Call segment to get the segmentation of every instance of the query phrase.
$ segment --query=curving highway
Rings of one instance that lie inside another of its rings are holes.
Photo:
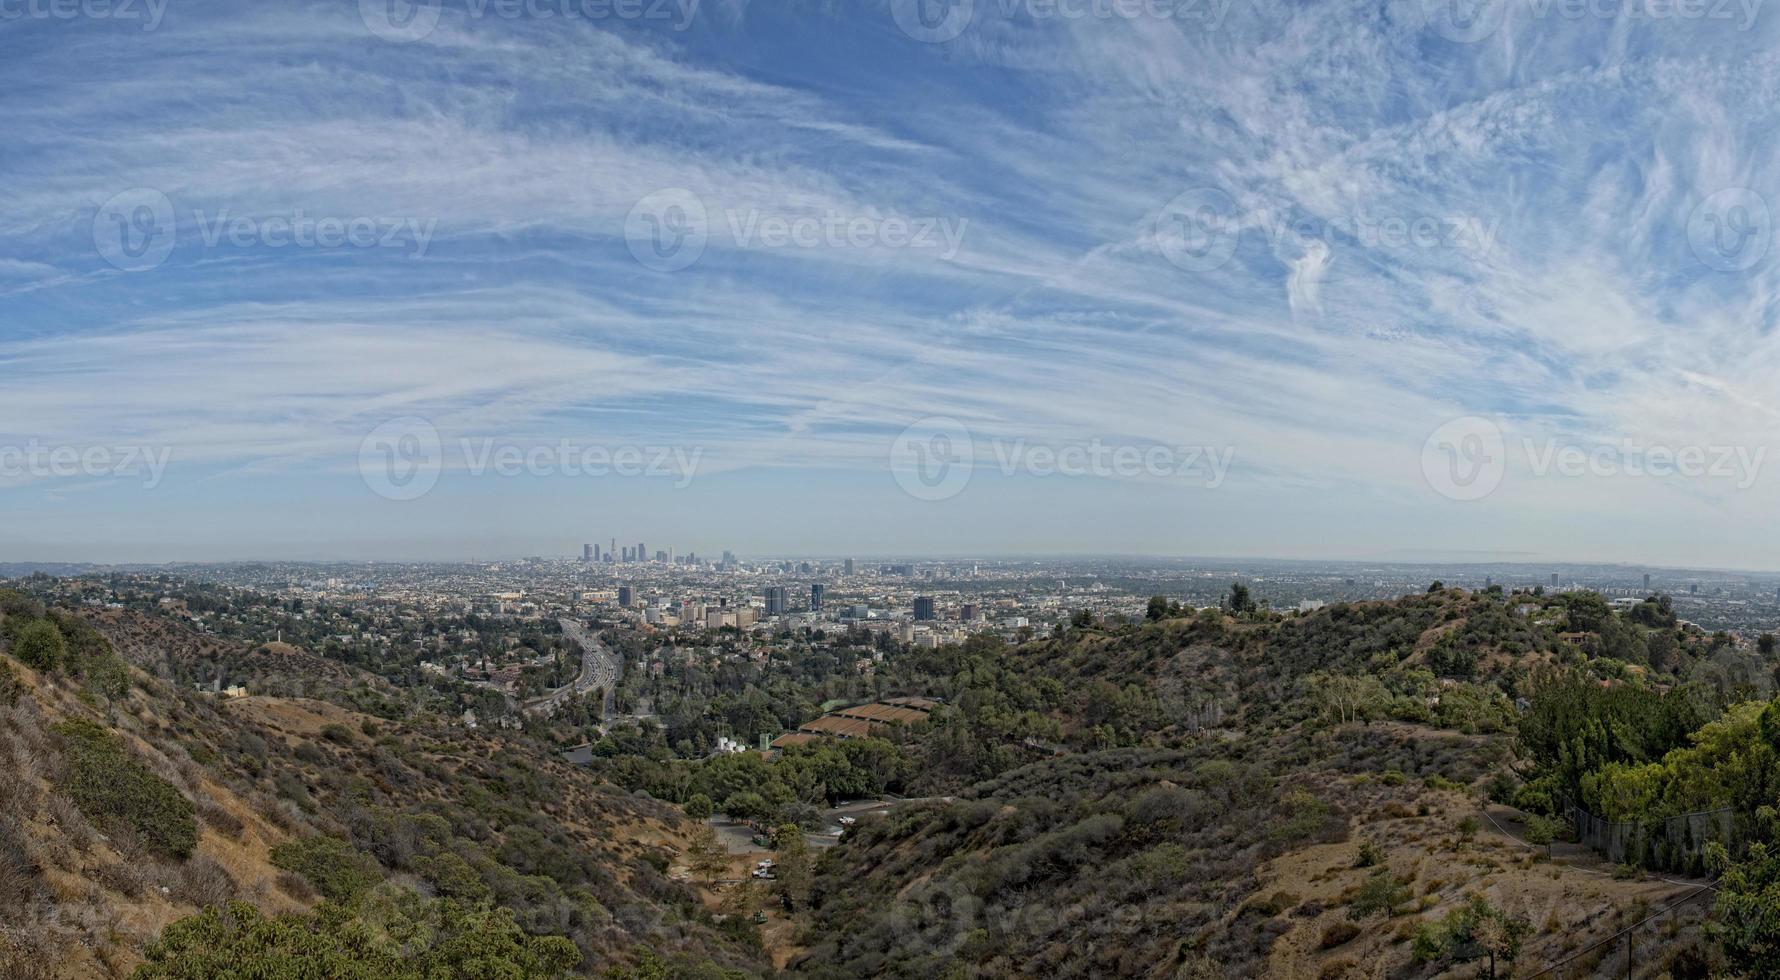
[[[526,703],[523,708],[526,713],[539,714],[550,714],[569,698],[600,688],[604,691],[601,720],[613,712],[615,705],[615,689],[622,672],[622,659],[608,648],[576,619],[560,618],[559,624],[565,637],[580,647],[583,652],[581,673],[572,683]]]

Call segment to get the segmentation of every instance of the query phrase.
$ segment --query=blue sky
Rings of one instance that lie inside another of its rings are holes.
[[[1755,1],[1629,4],[1496,0],[1457,13],[1430,2],[1296,4],[1248,0],[855,0],[851,2],[490,0],[249,3],[3,0],[0,20],[0,557],[16,560],[481,557],[577,551],[583,539],[778,553],[1125,553],[1365,557],[1416,552],[1777,568],[1776,482],[1765,453],[1776,420],[1775,261],[1780,12]],[[563,464],[629,449],[643,465],[567,473]],[[425,493],[390,492],[383,465],[420,466]],[[502,449],[533,458],[508,476],[475,462]],[[1099,460],[1059,474],[1054,459]]]

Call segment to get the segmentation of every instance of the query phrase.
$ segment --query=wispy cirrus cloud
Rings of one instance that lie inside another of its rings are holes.
[[[1732,190],[1762,203],[1780,194],[1770,110],[1780,81],[1770,20],[1594,23],[1513,10],[1480,41],[1456,43],[1416,5],[1225,3],[1215,17],[1062,19],[978,0],[970,28],[945,44],[920,43],[899,30],[890,5],[711,4],[683,31],[647,24],[478,17],[453,4],[422,40],[393,44],[366,30],[355,3],[179,4],[153,32],[98,22],[26,23],[0,40],[10,100],[0,225],[0,440],[155,441],[208,473],[349,472],[360,437],[381,418],[421,414],[451,437],[674,439],[708,448],[715,472],[752,473],[791,496],[829,492],[810,472],[879,478],[894,433],[923,416],[955,417],[981,439],[1234,445],[1233,493],[1196,496],[1189,515],[1164,520],[1158,550],[1207,550],[1205,534],[1265,501],[1276,513],[1256,548],[1289,552],[1336,505],[1362,515],[1346,548],[1371,548],[1381,526],[1403,539],[1526,531],[1518,546],[1592,548],[1589,528],[1554,533],[1552,524],[1585,508],[1637,522],[1658,506],[1728,530],[1774,503],[1767,481],[1729,495],[1649,484],[1522,480],[1460,516],[1428,489],[1415,461],[1430,430],[1456,415],[1488,415],[1515,437],[1764,445],[1773,422],[1775,261],[1706,254],[1725,242],[1767,250],[1772,226],[1713,197]],[[626,230],[640,201],[669,188],[688,193],[705,214],[697,264],[669,273],[638,263]],[[174,243],[152,269],[122,270],[94,243],[101,206],[138,188],[165,195]],[[278,229],[305,220],[391,219],[430,228],[427,248],[288,245]],[[748,512],[660,499],[634,505],[662,520],[721,526]],[[882,232],[927,222],[957,235],[949,248],[914,247]],[[1122,488],[1071,489],[1058,513],[1121,505]],[[1209,226],[1169,206],[1201,189],[1230,204]],[[993,485],[949,505],[957,520],[994,518]],[[1170,254],[1184,231],[1229,251],[1215,264]]]

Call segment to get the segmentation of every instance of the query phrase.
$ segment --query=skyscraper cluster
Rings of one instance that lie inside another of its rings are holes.
[[[659,549],[651,556],[644,543],[639,541],[635,546],[620,546],[615,536],[603,553],[600,545],[596,543],[583,543],[581,561],[589,563],[642,562],[653,561],[671,564],[676,563],[675,548]],[[690,564],[696,563],[696,553],[688,552],[680,562]]]

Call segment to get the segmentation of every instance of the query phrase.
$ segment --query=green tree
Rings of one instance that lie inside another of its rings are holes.
[[[1751,844],[1745,860],[1726,864],[1718,882],[1714,921],[1709,926],[1720,942],[1730,964],[1738,972],[1761,978],[1780,978],[1780,859],[1771,855],[1766,843]],[[1722,846],[1710,850],[1713,863],[1725,863]]]
[[[345,840],[329,836],[316,836],[281,843],[271,850],[271,861],[276,867],[302,875],[324,897],[337,901],[349,899],[369,889],[383,879],[383,871],[377,860]]]
[[[1495,978],[1498,963],[1512,963],[1517,957],[1531,925],[1525,917],[1511,915],[1494,906],[1481,896],[1473,895],[1462,908],[1452,910],[1441,921],[1424,923],[1415,937],[1412,949],[1417,962],[1427,962],[1447,957],[1462,963],[1488,956],[1488,977]]]
[[[1410,889],[1386,867],[1379,867],[1372,872],[1360,887],[1349,907],[1348,917],[1356,921],[1381,913],[1388,917],[1396,915],[1399,907],[1411,899]]]
[[[1163,596],[1157,595],[1150,598],[1146,609],[1146,618],[1151,622],[1159,621],[1167,617],[1169,610],[1168,600]]]
[[[707,820],[712,816],[714,805],[710,797],[702,793],[693,793],[687,798],[683,807],[684,811],[689,818],[700,821]]]
[[[1563,826],[1562,822],[1537,814],[1528,816],[1525,833],[1527,842],[1536,846],[1541,846],[1546,849],[1548,860],[1552,855],[1552,846]]]
[[[43,671],[54,670],[63,663],[67,653],[66,643],[62,634],[51,621],[44,619],[26,625],[20,632],[14,646],[14,654],[22,662],[36,670]]]
[[[714,829],[707,825],[701,825],[693,836],[688,854],[691,870],[708,884],[716,881],[728,867],[728,854],[717,837]]]
[[[66,764],[58,786],[82,812],[101,827],[124,826],[134,831],[150,849],[182,860],[193,852],[198,838],[194,806],[171,783],[152,772],[131,753],[123,739],[90,720],[74,720],[55,725],[53,730],[66,741]]]
[[[784,824],[774,832],[773,839],[776,858],[777,892],[793,912],[807,904],[812,883],[813,869],[807,843],[801,829],[793,824]]]
[[[344,906],[325,902],[312,914],[268,918],[246,902],[235,902],[174,922],[148,948],[133,980],[211,980],[222,977],[324,977],[330,980],[430,980],[437,977],[482,977],[509,980],[557,980],[579,965],[582,956],[570,939],[560,936],[529,937],[516,924],[510,910],[488,907],[470,908],[450,900],[427,900],[410,890],[374,895]]]
[[[1307,676],[1304,682],[1311,695],[1322,708],[1328,718],[1338,724],[1365,720],[1389,700],[1389,692],[1378,678],[1369,675],[1363,676],[1318,673]]]
[[[1258,607],[1247,586],[1239,582],[1233,582],[1226,603],[1231,613],[1238,615],[1242,615],[1255,612]]]

